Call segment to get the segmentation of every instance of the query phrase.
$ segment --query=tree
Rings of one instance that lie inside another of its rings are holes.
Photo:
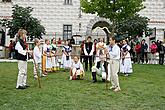
[[[103,17],[109,19],[112,23],[112,30],[111,35],[114,36],[114,34],[117,28],[116,27],[118,23],[125,20],[129,17],[131,17],[133,16],[142,9],[144,8],[143,4],[141,3],[145,0],[81,0],[81,5],[83,12],[87,13],[96,14],[98,15],[96,16]]]
[[[33,36],[37,38],[39,38],[43,35],[41,34],[45,34],[45,30],[44,26],[41,25],[40,21],[36,18],[32,17],[31,11],[32,13],[33,9],[34,8],[28,7],[24,7],[26,8],[16,5],[15,5],[11,8],[13,8],[12,18],[14,19],[10,20],[2,20],[1,23],[7,27],[9,28],[9,35],[12,37],[14,37],[20,28],[22,28],[26,30],[27,30],[28,34],[29,37],[33,37]]]
[[[121,36],[126,34],[128,35],[124,37],[126,37],[130,36],[134,37],[138,35],[138,36],[142,36],[144,31],[148,30],[148,23],[149,19],[147,17],[143,17],[138,14],[133,15],[135,16],[129,17],[128,18],[124,20],[119,22],[116,26],[115,33],[117,33],[118,36]]]

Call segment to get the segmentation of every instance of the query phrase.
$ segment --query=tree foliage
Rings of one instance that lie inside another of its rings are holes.
[[[36,18],[32,17],[31,11],[32,13],[33,9],[34,8],[28,7],[24,7],[26,8],[16,5],[15,5],[11,8],[13,8],[12,13],[13,11],[12,16],[13,19],[9,21],[10,20],[2,20],[1,23],[7,27],[9,28],[9,36],[10,34],[13,38],[21,27],[22,28],[26,30],[27,30],[28,34],[28,36],[33,37],[31,36],[37,37],[41,37],[43,33],[44,34],[45,34],[45,30],[44,26],[41,25],[40,21]]]
[[[129,25],[129,23],[132,23],[130,24],[134,26],[132,27],[131,27],[132,29],[135,25],[136,26],[133,22],[135,19],[137,15],[135,14],[144,8],[143,3],[141,3],[145,0],[81,0],[81,5],[83,12],[88,13],[95,14],[100,17],[103,17],[110,20],[112,23],[112,32],[111,30],[112,36],[113,36],[115,32],[118,32],[120,30],[124,31],[123,26],[123,25]],[[130,18],[132,21],[132,22],[129,22],[128,22]],[[121,26],[122,24],[122,27],[119,28],[119,24]],[[141,20],[143,21],[144,20],[140,18],[140,20]],[[127,22],[127,24],[123,24],[126,22]],[[138,21],[135,22],[138,23]],[[141,26],[143,24],[142,22]],[[129,28],[128,32],[130,30]],[[134,29],[133,31],[135,31]],[[139,19],[139,16],[138,17]],[[123,29],[120,29],[121,28]]]
[[[129,17],[125,20],[121,21],[117,24],[115,31],[116,30],[117,35],[121,35],[125,34],[123,35],[127,34],[127,36],[125,37],[131,36],[133,37],[139,35],[137,36],[142,36],[144,31],[146,31],[148,28],[147,27],[149,19],[147,17],[143,17],[137,14],[131,17]]]

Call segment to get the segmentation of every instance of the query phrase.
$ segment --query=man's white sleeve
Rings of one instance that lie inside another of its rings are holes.
[[[86,45],[84,43],[84,54],[87,55],[88,55],[88,54],[86,50]]]
[[[24,48],[20,45],[20,41],[19,43],[18,41],[15,47],[16,50],[18,50],[18,54],[19,53],[25,56],[27,52],[25,52],[27,51],[22,49]]]

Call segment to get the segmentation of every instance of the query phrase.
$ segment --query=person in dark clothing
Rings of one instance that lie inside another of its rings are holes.
[[[94,39],[94,46],[93,59],[93,63],[96,57],[96,51],[97,39]]]
[[[75,39],[74,41],[73,35],[70,40],[70,44],[75,44]]]
[[[15,48],[14,45],[15,47],[14,42],[13,40],[10,40],[9,49],[10,53],[9,54],[10,59],[13,59],[14,55]]]
[[[162,65],[164,64],[164,59],[165,47],[163,46],[163,42],[160,41],[160,44],[158,48],[159,56],[159,64]]]
[[[81,51],[80,56],[80,61],[81,63],[85,62],[84,57],[85,59],[84,54],[85,56],[84,51],[84,45],[86,41],[84,41],[86,40],[82,41],[81,45],[81,49],[80,53]]]
[[[84,49],[85,59],[85,70],[88,71],[88,63],[89,61],[90,70],[91,72],[92,64],[92,58],[94,50],[94,46],[92,42],[91,43],[91,38],[92,37],[88,36],[87,41],[84,45]]]
[[[135,64],[135,50],[134,50],[136,43],[135,44],[134,39],[131,39],[130,44],[130,46],[131,48],[129,52],[130,52],[132,58],[131,59]]]
[[[146,60],[146,63],[148,63],[148,46],[146,42],[145,43],[145,39],[144,38],[141,42],[141,59],[143,64],[144,62],[144,56]]]

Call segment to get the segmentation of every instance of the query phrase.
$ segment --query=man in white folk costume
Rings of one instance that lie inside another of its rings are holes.
[[[72,63],[70,71],[70,80],[83,79],[85,75],[82,63],[80,61],[78,56],[75,56]]]
[[[110,79],[112,86],[109,88],[112,89],[116,92],[120,91],[121,90],[119,84],[119,80],[118,76],[120,61],[120,49],[118,45],[117,46],[115,37],[111,37],[113,38],[110,38],[109,43],[110,41],[110,45],[108,47],[108,51],[110,59],[109,58],[110,70]]]
[[[123,44],[124,44],[121,49],[121,55],[120,68],[120,72],[125,74],[125,76],[128,76],[131,72],[132,74],[133,69],[132,71],[132,66],[131,57],[129,52],[131,48],[128,44],[128,41],[127,40],[123,40]]]
[[[37,38],[35,38],[35,42],[34,40],[35,46],[33,50],[33,56],[34,62],[33,60],[34,68],[34,78],[37,79],[38,77],[41,77],[44,76],[42,77],[46,76],[46,75],[42,73],[42,68],[41,64],[42,58],[42,52],[40,46],[40,40]],[[39,72],[39,76],[37,74],[37,69]]]

